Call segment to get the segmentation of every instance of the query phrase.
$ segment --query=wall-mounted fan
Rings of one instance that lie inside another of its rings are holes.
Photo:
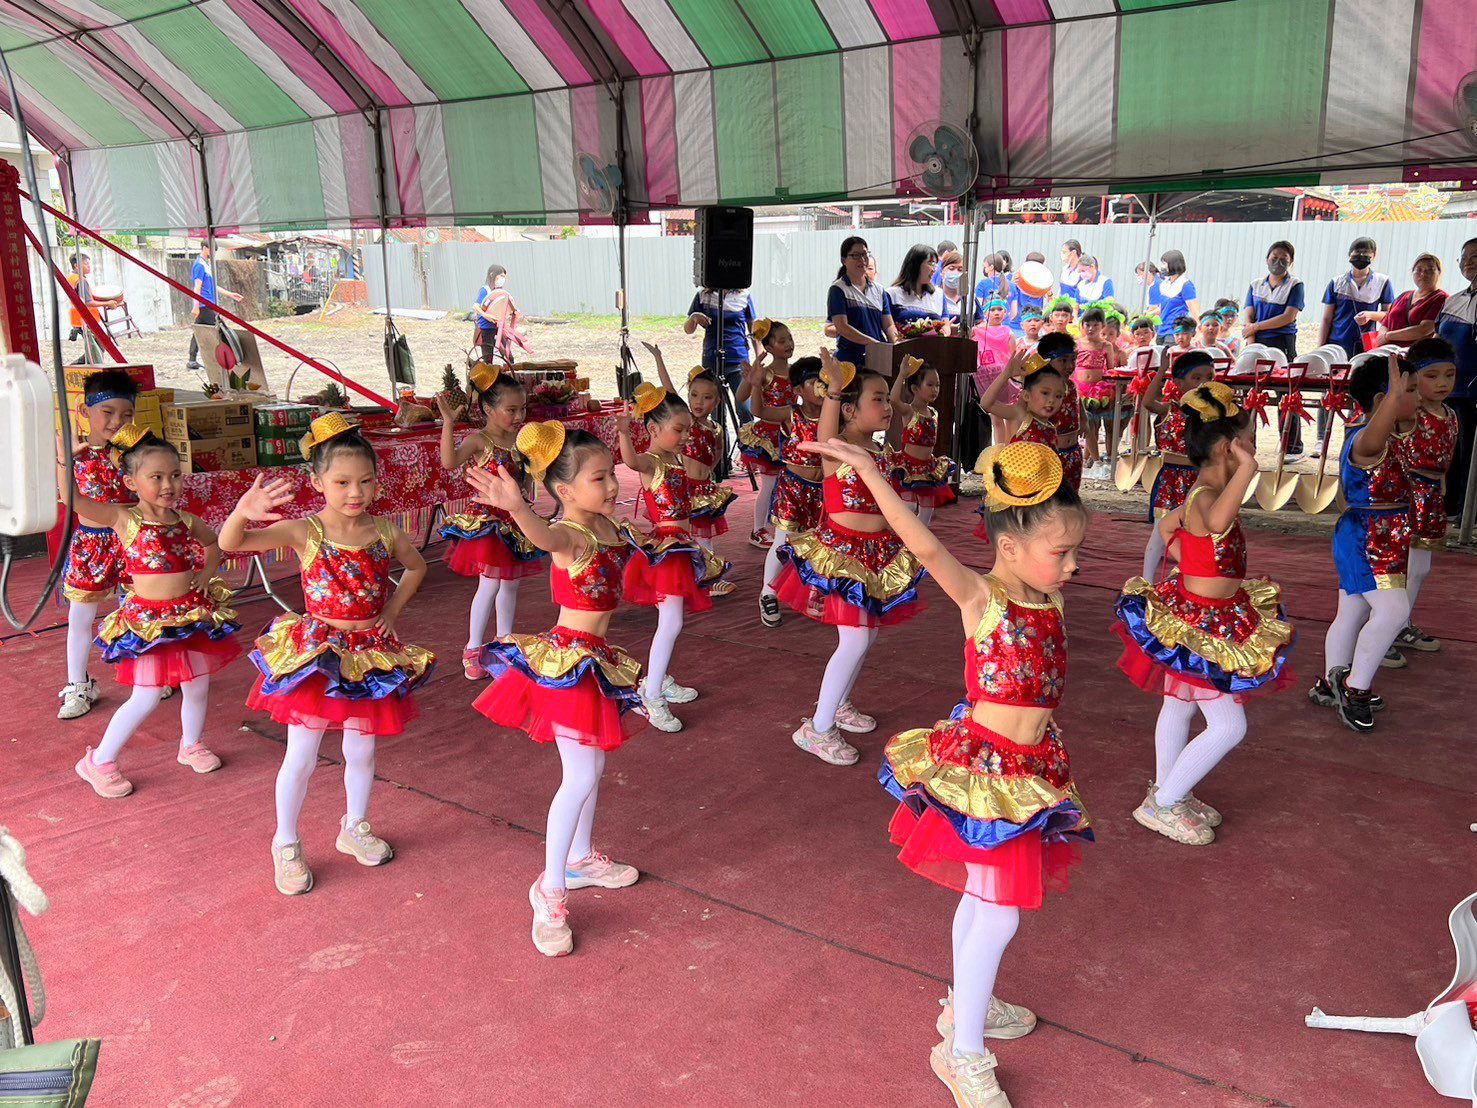
[[[977,178],[979,166],[977,148],[965,130],[952,124],[932,121],[917,125],[909,135],[906,145],[912,185],[921,193],[941,199],[958,198],[969,190]]]
[[[575,159],[575,173],[582,208],[600,216],[608,217],[613,214],[618,203],[622,177],[619,167],[587,152],[580,152]]]

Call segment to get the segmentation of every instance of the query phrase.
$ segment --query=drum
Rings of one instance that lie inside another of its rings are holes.
[[[1043,297],[1051,290],[1053,283],[1051,272],[1043,263],[1029,261],[1021,264],[1014,278],[1017,288],[1028,296]]]

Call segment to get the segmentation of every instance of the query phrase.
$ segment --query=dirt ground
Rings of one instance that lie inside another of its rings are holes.
[[[307,355],[329,362],[347,376],[384,394],[390,388],[383,353],[384,318],[361,309],[344,307],[320,323],[316,315],[261,321],[256,325]],[[615,316],[587,316],[525,322],[522,329],[532,351],[525,358],[575,360],[591,381],[591,393],[598,398],[614,396],[619,322]],[[437,387],[445,365],[464,366],[471,343],[472,324],[449,316],[435,321],[395,320],[409,340],[422,390]],[[198,391],[204,382],[185,367],[189,336],[182,328],[119,341],[123,353],[130,359],[154,365],[159,385]],[[639,368],[652,380],[656,375],[642,341],[657,342],[675,372],[699,362],[701,334],[684,336],[680,317],[644,317],[631,320],[631,347]],[[282,399],[297,398],[321,388],[321,377],[294,358],[262,342],[263,361],[270,387]],[[1331,510],[1314,519],[1291,506],[1275,514],[1249,509],[1246,514],[1248,524],[1288,533],[1329,531],[1337,514]],[[1123,515],[1138,515],[1144,511],[1145,493],[1141,488],[1120,494],[1111,483],[1087,482],[1084,496],[1097,509]],[[817,319],[788,320],[801,355],[824,345],[823,323]],[[1264,470],[1276,467],[1277,457],[1275,436],[1264,428],[1258,435],[1259,459]],[[1301,351],[1316,347],[1316,328],[1307,327],[1298,339]],[[1317,462],[1308,459],[1287,468],[1294,473],[1316,473]],[[1342,439],[1341,428],[1334,432],[1334,452]],[[1312,428],[1306,429],[1305,440],[1312,447]],[[978,492],[966,481],[965,492]]]

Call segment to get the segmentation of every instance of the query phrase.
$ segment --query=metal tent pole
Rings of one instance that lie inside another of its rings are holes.
[[[1152,263],[1153,245],[1157,225],[1158,195],[1153,193],[1148,210],[1148,234],[1144,264],[1144,280],[1140,308],[1141,312],[1147,311],[1148,296],[1151,285],[1149,268]]]
[[[394,354],[390,345],[394,331],[390,276],[390,259],[388,251],[388,195],[386,165],[383,135],[382,114],[377,107],[372,114],[371,120],[374,131],[379,222],[381,237],[380,241],[386,317],[386,370],[390,380],[392,396],[398,397],[400,385],[395,373],[393,362]]]

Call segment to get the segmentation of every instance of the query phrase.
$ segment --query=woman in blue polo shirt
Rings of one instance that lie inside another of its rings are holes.
[[[1157,333],[1160,340],[1166,342],[1173,338],[1175,321],[1186,315],[1199,318],[1198,294],[1194,284],[1187,275],[1184,255],[1179,250],[1168,250],[1160,258],[1160,276],[1158,282],[1160,297],[1160,324]]]
[[[1101,301],[1112,299],[1115,293],[1114,284],[1111,278],[1103,276],[1100,271],[1098,261],[1095,257],[1083,255],[1078,262],[1078,280],[1074,294],[1079,303],[1085,306]]]
[[[866,240],[858,236],[848,236],[842,243],[840,252],[842,265],[828,291],[826,314],[837,331],[836,354],[837,360],[850,362],[861,368],[865,363],[865,347],[874,343],[897,341],[890,296],[866,275],[870,256]]]
[[[723,358],[722,372],[731,389],[736,390],[742,381],[743,366],[751,361],[750,327],[758,316],[748,289],[727,291],[722,294],[721,310],[718,290],[703,288],[694,296],[684,328],[684,333],[692,335],[698,327],[703,327],[702,366],[715,373],[719,371],[720,313],[722,318],[721,339]]]
[[[1290,272],[1296,252],[1290,242],[1279,240],[1271,245],[1266,255],[1267,275],[1250,285],[1247,293],[1242,332],[1243,346],[1253,341],[1283,352],[1289,362],[1297,357],[1298,316],[1305,307],[1305,289],[1302,281]],[[1303,454],[1302,425],[1297,417],[1289,417],[1292,423],[1285,429],[1288,436],[1288,457],[1298,458]],[[1283,417],[1279,414],[1279,434],[1283,431],[1281,424]]]

